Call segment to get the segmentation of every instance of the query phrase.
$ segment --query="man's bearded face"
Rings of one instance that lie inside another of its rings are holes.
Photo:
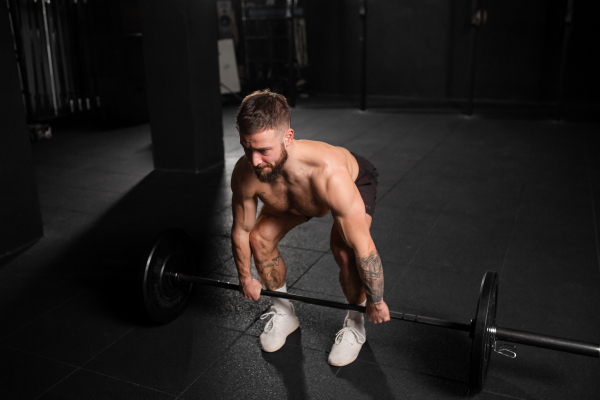
[[[285,162],[287,161],[288,155],[287,151],[283,143],[281,145],[281,151],[282,153],[279,159],[273,164],[267,163],[263,165],[259,166],[253,166],[254,171],[257,177],[261,182],[265,183],[269,183],[274,181],[281,175]],[[270,170],[266,172],[265,168],[269,168]]]

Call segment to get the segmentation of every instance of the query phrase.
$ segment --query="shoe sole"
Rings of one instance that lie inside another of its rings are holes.
[[[358,356],[358,353],[353,359],[345,363],[334,363],[328,360],[329,364],[333,366],[340,367],[342,367],[350,364],[356,360]]]
[[[292,324],[292,326],[286,335],[286,338],[282,344],[282,345],[274,349],[265,349],[263,346],[262,350],[266,352],[274,352],[280,349],[285,344],[287,337],[288,336],[296,330],[299,326],[299,321],[298,318],[293,326]]]
[[[328,361],[329,364],[333,366],[340,367],[342,367],[350,364],[356,360],[357,359],[360,352],[360,349],[359,351],[353,359],[344,363],[334,363],[329,360]],[[362,350],[362,346],[361,344],[361,348]]]

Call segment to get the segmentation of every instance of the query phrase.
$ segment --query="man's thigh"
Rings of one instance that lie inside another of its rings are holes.
[[[289,211],[281,212],[274,209],[270,205],[264,204],[260,212],[253,230],[257,232],[261,237],[264,240],[277,243],[293,228],[307,221],[307,217],[295,214]]]

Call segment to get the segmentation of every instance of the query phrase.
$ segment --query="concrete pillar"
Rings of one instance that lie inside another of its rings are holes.
[[[22,97],[12,36],[9,22],[7,5],[6,1],[0,1],[0,121],[2,121],[2,131],[0,135],[0,261],[4,257],[30,243],[43,235],[42,223],[37,190],[35,182],[32,161],[31,148],[26,123],[25,109]]]
[[[144,57],[148,89],[149,110],[154,154],[154,165],[156,169],[195,172],[223,163],[224,155],[221,102],[218,59],[216,2],[211,0],[145,0],[140,2],[143,35]]]

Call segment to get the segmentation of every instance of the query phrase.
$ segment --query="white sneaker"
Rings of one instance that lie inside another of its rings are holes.
[[[354,327],[354,321],[347,318],[344,321],[344,328],[339,331],[336,336],[335,342],[330,353],[328,361],[331,365],[341,367],[352,363],[357,357],[362,347],[366,340],[366,336]],[[364,328],[360,330],[364,332]]]
[[[281,307],[271,306],[271,311],[262,315],[260,319],[265,319],[271,316],[271,318],[265,327],[264,332],[260,335],[260,339],[263,350],[267,352],[273,352],[279,350],[285,343],[287,336],[296,330],[299,326],[299,321],[295,313],[294,305],[290,303],[292,313],[290,315],[283,309]]]

